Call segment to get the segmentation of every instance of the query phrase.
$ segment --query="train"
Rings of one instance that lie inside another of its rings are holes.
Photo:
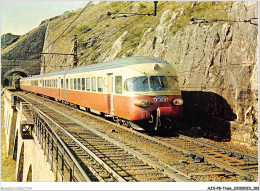
[[[54,99],[63,103],[73,105],[86,110],[112,119],[116,122],[141,131],[150,129],[155,130],[162,128],[172,128],[174,124],[174,120],[182,117],[183,113],[182,107],[183,103],[181,95],[181,91],[178,84],[178,78],[176,70],[167,62],[159,58],[140,56],[122,58],[111,61],[83,66],[67,70],[43,74],[30,77],[21,78],[16,85],[19,89]]]

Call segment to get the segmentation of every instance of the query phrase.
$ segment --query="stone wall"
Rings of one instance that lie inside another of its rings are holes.
[[[7,142],[7,154],[13,157],[16,162],[16,173],[15,171],[17,181],[24,181],[22,182],[31,181],[35,182],[40,181],[52,181],[52,182],[56,180],[56,175],[51,169],[51,165],[47,162],[47,158],[44,151],[41,147],[41,145],[37,139],[37,136],[34,136],[34,139],[23,139],[21,129],[21,123],[26,123],[27,119],[23,114],[21,108],[17,110],[13,108],[12,100],[11,96],[13,95],[7,89],[4,93],[4,113],[5,123],[4,125]]]

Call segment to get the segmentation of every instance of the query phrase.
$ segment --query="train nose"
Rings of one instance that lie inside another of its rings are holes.
[[[157,116],[160,117],[169,117],[173,115],[173,111],[172,107],[158,107],[157,110]]]

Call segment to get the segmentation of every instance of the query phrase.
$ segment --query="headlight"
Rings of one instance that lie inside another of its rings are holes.
[[[173,100],[173,105],[183,105],[183,100],[179,98]]]
[[[151,105],[150,101],[146,100],[136,100],[135,102],[134,100],[134,105],[142,107],[149,107]]]

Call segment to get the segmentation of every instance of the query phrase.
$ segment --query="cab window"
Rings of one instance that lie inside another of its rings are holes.
[[[169,76],[167,77],[168,85],[170,90],[179,90],[178,81],[177,77],[175,76]]]
[[[126,90],[129,91],[138,91],[142,92],[145,91],[149,91],[148,77],[144,76],[140,77],[134,77],[126,80]]]
[[[166,78],[165,76],[151,76],[150,79],[150,86],[152,91],[164,91],[168,90],[168,88]]]

